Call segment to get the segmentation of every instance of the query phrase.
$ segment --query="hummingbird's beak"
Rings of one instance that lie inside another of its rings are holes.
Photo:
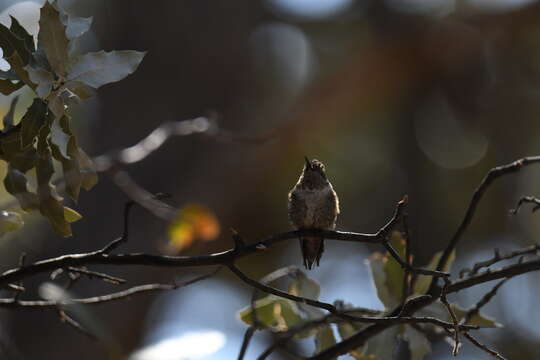
[[[307,156],[304,157],[305,160],[306,168],[311,169],[311,163]]]

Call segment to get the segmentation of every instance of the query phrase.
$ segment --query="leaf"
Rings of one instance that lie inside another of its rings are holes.
[[[315,354],[319,354],[319,353],[336,344],[336,339],[333,332],[332,328],[328,325],[319,328],[316,334],[315,339],[315,344],[316,348],[315,350]]]
[[[17,19],[10,15],[11,20],[11,24],[10,28],[11,32],[19,38],[23,40],[27,50],[31,53],[34,52],[35,48],[34,40],[33,36],[29,34],[27,30],[19,23]]]
[[[295,303],[290,300],[281,298],[273,295],[269,295],[256,301],[254,307],[259,323],[276,331],[287,331],[289,328],[294,326],[303,322]],[[251,306],[247,306],[239,311],[237,314],[240,320],[249,325],[253,325],[253,312]]]
[[[374,253],[369,260],[369,264],[376,289],[379,298],[386,308],[390,308],[394,307],[400,303],[402,295],[404,271],[399,263],[387,253],[383,254],[378,253]],[[392,232],[390,243],[399,255],[404,258],[405,249],[404,240],[399,232]]]
[[[203,205],[194,203],[186,205],[179,210],[175,218],[171,223],[169,227],[169,247],[171,251],[178,252],[188,247],[197,240],[205,241],[206,242],[215,240],[219,236],[220,230],[220,225],[218,220],[214,213]]]
[[[14,231],[19,229],[25,224],[20,214],[16,212],[2,210],[0,213],[0,236],[8,232]]]
[[[20,171],[14,168],[10,165],[7,172],[4,182],[5,189],[12,195],[16,197],[22,209],[26,211],[29,211],[38,207],[39,204],[39,200],[36,194],[29,192],[27,188],[27,184],[28,182],[26,176]]]
[[[52,144],[56,145],[61,155],[65,159],[69,159],[71,158],[68,152],[68,146],[70,139],[73,136],[70,134],[65,132],[65,130],[61,127],[60,122],[68,122],[69,118],[65,115],[60,119],[53,120],[51,127],[51,138],[50,140]]]
[[[385,308],[391,308],[396,305],[396,301],[391,294],[386,284],[386,275],[384,269],[384,261],[387,261],[382,254],[378,253],[374,253],[369,259],[369,266],[371,273],[371,277],[373,280],[377,295],[381,302],[384,304]]]
[[[401,302],[403,291],[403,279],[405,272],[399,263],[387,253],[385,256],[386,260],[384,265],[384,269],[386,277],[386,284],[391,295],[397,302]],[[405,241],[403,238],[401,233],[397,231],[393,231],[391,235],[390,243],[402,259],[405,259]]]
[[[38,45],[44,49],[46,57],[54,72],[60,76],[65,78],[68,59],[68,40],[66,34],[66,28],[60,19],[60,13],[47,0],[41,9],[39,22],[40,30],[38,34]]]
[[[428,289],[431,282],[433,278],[432,276],[422,275],[418,275],[417,279],[414,285],[413,294],[417,295],[424,294]],[[442,255],[442,251],[435,254],[432,258],[429,263],[426,267],[426,269],[431,270],[435,270],[440,258]],[[456,256],[456,251],[454,250],[450,255],[446,264],[442,271],[449,272],[454,261]]]
[[[49,95],[46,100],[48,102],[48,106],[49,108],[56,118],[61,118],[65,115],[66,107],[64,100],[61,94],[62,89],[57,89],[59,90],[52,91]]]
[[[11,101],[9,110],[6,114],[3,119],[3,130],[6,131],[14,127],[14,115],[15,109],[19,98],[20,97],[16,96],[14,97],[13,97]]]
[[[38,86],[31,81],[27,72],[25,69],[26,65],[23,60],[17,52],[13,52],[13,54],[6,58],[12,68],[9,70],[16,74],[17,79],[19,79],[31,88],[34,89]]]
[[[88,191],[96,185],[98,181],[97,173],[93,162],[91,158],[80,148],[78,148],[78,154],[80,170],[82,177],[82,187]]]
[[[95,89],[92,88],[79,81],[70,81],[66,83],[66,88],[73,92],[76,96],[77,95],[80,99],[85,100],[95,95]]]
[[[72,223],[77,221],[81,219],[82,217],[82,215],[73,209],[72,209],[68,207],[64,206],[64,218],[65,218],[67,222]]]
[[[296,278],[289,286],[288,291],[290,294],[316,300],[319,298],[320,292],[320,284],[316,281],[307,277],[302,271],[296,274]]]
[[[105,52],[103,51],[90,53],[77,57],[71,66],[68,76],[68,80],[73,81],[80,81],[94,88],[97,88],[108,83],[119,81],[135,71],[146,53],[130,50],[124,51],[117,51]]]
[[[23,66],[27,65],[29,60],[30,54],[29,50],[26,47],[24,40],[18,37],[9,29],[4,25],[0,23],[0,46],[3,50],[4,56],[12,66],[10,59],[14,54],[18,54],[22,62]]]
[[[7,80],[0,80],[0,92],[4,95],[8,95],[16,91],[25,85],[24,82],[20,81],[16,83],[13,83],[12,81],[5,79]]]
[[[401,326],[394,326],[385,330],[369,340],[364,347],[363,352],[364,359],[375,360],[391,360],[395,359],[395,352],[399,333],[402,331]]]
[[[62,162],[63,172],[64,178],[66,182],[66,190],[68,194],[74,201],[78,200],[80,189],[83,184],[84,179],[81,173],[79,150],[76,140],[75,136],[71,135],[69,141],[68,140],[67,152],[71,159],[64,159]]]
[[[81,17],[77,17],[67,14],[67,24],[65,21],[64,24],[66,27],[66,33],[68,40],[72,40],[81,36],[89,30],[91,26],[93,21],[92,17],[85,18]]]
[[[416,330],[410,326],[405,326],[405,331],[403,336],[404,340],[408,343],[411,356],[410,360],[421,360],[428,354],[432,352],[431,344],[427,338],[420,332]]]
[[[54,186],[50,183],[54,170],[52,157],[50,148],[47,141],[50,131],[49,126],[43,126],[39,133],[37,146],[37,150],[39,157],[36,165],[37,193],[40,201],[39,208],[41,214],[47,218],[55,231],[65,237],[72,236],[71,226],[65,217],[64,208],[61,202],[62,198],[57,194]],[[48,122],[52,121],[50,116]]]
[[[42,99],[47,98],[50,93],[52,89],[54,79],[52,74],[48,71],[42,68],[35,68],[29,65],[24,68],[28,74],[29,79],[37,86],[35,90],[38,96]]]
[[[23,117],[21,121],[21,134],[20,138],[22,147],[24,148],[28,146],[32,145],[34,140],[45,123],[46,114],[47,106],[44,101],[38,98],[35,98],[32,104],[27,111]]]
[[[316,281],[306,276],[303,272],[300,271],[294,274],[295,279],[289,284],[288,291],[289,293],[294,295],[316,300],[319,299],[320,293],[320,284]],[[298,303],[297,305],[304,314],[307,319],[312,320],[325,316],[322,310],[303,303]]]

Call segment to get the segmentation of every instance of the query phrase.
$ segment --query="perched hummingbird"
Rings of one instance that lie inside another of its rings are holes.
[[[335,228],[337,216],[339,213],[339,203],[337,195],[328,179],[327,178],[324,165],[318,160],[310,160],[305,156],[305,165],[298,181],[288,195],[288,212],[289,220],[296,229],[321,229],[332,230]],[[324,250],[324,239],[320,237],[303,237],[299,239],[305,268],[311,269],[314,262],[318,265],[322,254]]]

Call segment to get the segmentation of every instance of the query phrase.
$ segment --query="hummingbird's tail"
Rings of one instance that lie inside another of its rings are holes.
[[[324,250],[324,239],[317,237],[305,237],[300,239],[300,244],[303,258],[304,266],[310,271],[315,262],[318,267],[319,265],[320,259]]]

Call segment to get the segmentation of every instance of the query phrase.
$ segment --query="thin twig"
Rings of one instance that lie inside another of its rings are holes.
[[[521,249],[506,253],[507,254],[501,254],[498,249],[495,249],[493,258],[474,264],[473,269],[466,268],[460,271],[460,278],[462,278],[466,275],[474,275],[478,273],[480,269],[486,268],[498,262],[511,259],[517,257],[532,254],[537,254],[540,250],[540,245],[537,244]]]
[[[239,354],[237,358],[239,360],[243,360],[248,348],[251,339],[255,331],[255,327],[253,326],[249,326],[246,330],[245,334],[244,335],[241,347]]]
[[[493,182],[500,177],[508,174],[518,172],[526,166],[540,162],[540,156],[532,156],[519,159],[509,164],[496,167],[491,169],[483,179],[473,194],[463,219],[456,231],[450,240],[441,257],[437,265],[436,269],[440,271],[444,268],[452,252],[456,247],[463,234],[470,224],[476,212],[478,205],[482,199],[486,191]],[[431,282],[430,291],[437,285],[435,279]]]
[[[452,352],[453,356],[457,356],[459,351],[460,345],[459,335],[460,331],[460,325],[456,315],[453,310],[447,299],[447,290],[450,284],[450,280],[446,278],[444,280],[445,283],[442,290],[441,297],[440,296],[441,301],[445,306],[453,322],[454,328],[454,344]]]
[[[408,224],[408,215],[405,211],[402,216],[403,231],[403,235],[405,242],[405,261],[409,267],[413,267],[411,252],[411,241]],[[412,279],[410,270],[406,267],[404,274],[402,288],[402,303],[405,303],[406,299],[408,298],[412,291]]]
[[[9,308],[17,308],[24,309],[37,308],[41,309],[46,308],[55,308],[59,306],[73,304],[84,304],[89,305],[98,304],[125,299],[137,294],[143,293],[178,289],[206,279],[215,275],[221,268],[220,267],[209,273],[181,283],[163,284],[148,284],[135,286],[125,290],[105,295],[85,298],[72,298],[65,300],[58,301],[44,300],[37,300],[33,301],[27,300],[20,300],[16,301],[11,298],[0,299],[0,307]]]
[[[103,273],[89,270],[84,268],[68,267],[68,271],[73,273],[77,273],[83,275],[84,275],[91,279],[93,278],[97,278],[109,283],[116,284],[122,284],[126,282],[126,280],[118,277],[116,277]]]
[[[535,205],[532,209],[533,213],[540,209],[540,199],[537,198],[532,196],[525,196],[520,198],[515,208],[510,210],[510,214],[516,215],[519,211],[521,207],[524,203],[530,203]]]
[[[506,358],[501,355],[496,351],[491,349],[486,345],[482,344],[471,335],[467,332],[463,332],[464,337],[466,338],[473,344],[480,349],[491,355],[495,358],[501,360],[507,360]]]
[[[264,292],[271,294],[301,303],[309,305],[326,310],[332,312],[338,312],[335,306],[331,304],[318,301],[298,296],[296,296],[267,285],[265,285],[249,277],[245,274],[237,267],[232,263],[227,265],[230,270],[241,280],[247,284]]]
[[[499,289],[508,279],[504,279],[499,282],[487,293],[470,309],[467,312],[463,318],[462,317],[461,323],[464,324],[468,323],[471,319],[479,313],[483,306],[485,306],[496,294]]]
[[[58,310],[59,315],[61,321],[71,326],[84,335],[94,340],[98,340],[97,336],[86,329],[78,322],[68,315],[67,315],[65,311],[61,310]]]

